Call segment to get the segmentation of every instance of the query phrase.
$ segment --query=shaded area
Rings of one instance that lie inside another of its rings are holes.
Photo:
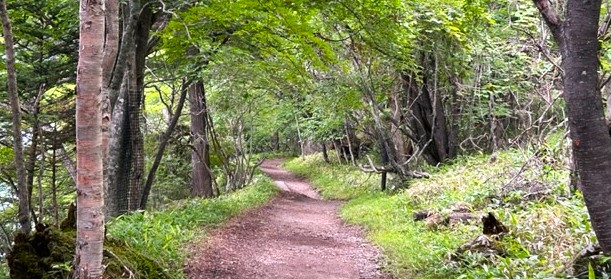
[[[60,229],[55,227],[38,224],[35,231],[29,234],[19,233],[15,235],[13,249],[7,256],[8,263],[10,268],[10,278],[21,279],[54,279],[72,278],[76,235],[75,222],[75,215],[76,207],[72,205],[69,211],[68,218],[63,221]],[[161,265],[153,259],[121,242],[107,239],[105,241],[103,264],[106,268],[104,278],[164,279],[170,277]]]
[[[362,238],[362,232],[359,228],[345,225],[337,216],[339,201],[325,201],[318,199],[318,194],[302,179],[279,168],[281,160],[267,160],[261,165],[261,170],[271,177],[283,192],[268,205],[251,211],[232,220],[215,232],[203,243],[194,246],[191,252],[189,264],[185,268],[186,278],[229,278],[233,279],[262,278],[327,278],[331,279],[350,278],[376,279],[388,277],[380,272],[377,264],[378,252]]]

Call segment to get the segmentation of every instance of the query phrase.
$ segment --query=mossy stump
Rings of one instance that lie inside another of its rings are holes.
[[[38,224],[35,232],[29,234],[17,233],[14,237],[14,244],[12,250],[7,256],[8,263],[10,270],[10,278],[17,279],[57,279],[72,278],[73,265],[76,239],[75,222],[76,224],[75,206],[70,206],[68,218],[61,223],[61,230],[55,227]],[[171,278],[160,264],[141,252],[129,247],[122,242],[106,239],[104,245],[104,253],[103,264],[106,268],[104,278],[110,279],[119,278],[154,279]]]

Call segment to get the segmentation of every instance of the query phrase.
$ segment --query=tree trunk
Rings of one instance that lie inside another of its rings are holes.
[[[162,136],[154,161],[148,173],[140,203],[140,209],[146,209],[148,199],[152,186],[155,176],[157,170],[161,162],[165,148],[167,145],[180,117],[185,101],[187,93],[187,88],[181,88],[181,94],[177,105],[176,110],[172,116],[168,128]],[[183,87],[187,85],[184,83]]]
[[[56,150],[54,149],[52,150],[51,181],[51,187],[52,201],[53,219],[53,223],[55,226],[59,226],[59,211],[57,199],[57,183],[56,179],[57,171],[57,157]]]
[[[79,16],[80,27],[79,60],[77,68],[77,94],[76,115],[77,137],[76,141],[77,151],[77,234],[74,278],[102,278],[104,269],[102,265],[102,258],[104,235],[103,165],[102,118],[100,103],[102,84],[102,66],[104,43],[104,1],[81,0]]]
[[[45,146],[43,145],[41,154],[41,158],[39,162],[39,166],[37,179],[38,197],[38,204],[39,208],[38,213],[38,218],[39,218],[38,222],[41,223],[43,222],[44,210],[44,195],[43,191],[42,178],[44,174],[45,166]]]
[[[192,178],[191,191],[193,196],[200,197],[212,197],[214,193],[212,185],[212,176],[210,172],[209,145],[207,134],[207,125],[208,113],[206,103],[205,92],[203,82],[197,81],[190,85],[188,91],[189,91],[191,118],[191,132],[193,139],[192,162]]]
[[[26,174],[24,162],[23,143],[21,128],[21,114],[17,86],[15,62],[15,54],[11,24],[9,20],[5,0],[0,0],[0,15],[2,22],[3,36],[6,53],[6,57],[8,93],[11,106],[14,144],[14,158],[17,174],[17,185],[19,192],[19,221],[22,232],[28,234],[31,230],[30,205],[28,187],[26,183]]]
[[[459,121],[460,116],[461,112],[461,104],[459,98],[459,81],[457,77],[453,76],[451,78],[452,83],[451,100],[450,106],[451,110],[448,140],[448,158],[455,158],[458,153],[459,142],[458,137],[458,131],[460,130]]]
[[[554,38],[560,47],[563,60],[562,66],[564,73],[564,98],[567,106],[569,121],[569,127],[576,164],[582,184],[582,191],[595,233],[604,253],[611,253],[611,210],[609,210],[609,199],[611,192],[611,141],[605,121],[603,104],[599,87],[598,63],[599,43],[597,35],[601,4],[601,0],[586,1],[568,0],[566,8],[567,13],[564,22],[559,18],[549,0],[533,0],[550,29]]]
[[[409,139],[403,132],[401,129],[407,118],[404,112],[409,106],[406,94],[402,94],[401,90],[392,90],[394,91],[390,98],[390,105],[392,121],[391,130],[392,140],[394,144],[397,151],[398,160],[402,163],[407,161],[411,156],[411,149]]]
[[[150,6],[142,7],[139,0],[130,0],[127,11],[123,18],[123,35],[108,91],[112,114],[112,120],[110,126],[110,133],[108,157],[108,169],[109,183],[107,192],[110,198],[109,205],[106,211],[114,215],[122,214],[140,208],[140,203],[142,196],[144,173],[144,156],[143,137],[140,128],[140,124],[142,117],[141,108],[144,95],[144,79],[145,61],[151,46],[148,42],[150,38],[150,30],[153,23],[153,13]]]
[[[356,166],[355,155],[353,141],[356,137],[355,135],[354,137],[354,132],[350,126],[347,119],[346,119],[344,125],[348,145],[348,149],[350,157],[350,161],[352,165]]]
[[[322,142],[322,150],[323,158],[326,163],[330,163],[330,161],[328,155],[326,144],[326,142]]]
[[[118,0],[106,0],[105,5],[106,12],[105,17],[106,28],[103,63],[102,65],[103,77],[103,82],[101,101],[102,99],[102,115],[103,119],[102,126],[102,139],[104,148],[103,152],[104,180],[105,217],[109,218],[115,215],[115,211],[111,210],[116,208],[116,203],[110,187],[111,180],[109,162],[110,155],[109,151],[113,110],[112,109],[110,100],[111,84],[113,75],[117,61],[117,57],[119,49],[119,5]]]
[[[132,57],[132,64],[129,65],[129,86],[127,102],[128,126],[128,135],[130,147],[131,161],[128,185],[128,201],[127,212],[133,211],[140,208],[140,200],[142,196],[142,190],[144,175],[144,161],[143,138],[140,126],[140,121],[142,116],[141,111],[141,107],[143,96],[143,90],[140,90],[138,82],[138,75],[137,71],[136,58]]]
[[[411,127],[413,134],[410,136],[421,151],[424,159],[431,165],[436,165],[444,161],[448,158],[448,138],[446,126],[446,118],[443,104],[438,92],[430,92],[428,81],[426,75],[422,77],[422,84],[417,83],[414,73],[403,75],[404,89],[408,97],[410,107],[412,112]]]
[[[305,142],[306,141],[302,138],[300,125],[299,120],[296,114],[294,114],[294,115],[296,126],[298,137],[300,149],[300,155],[303,159],[305,156],[304,148]]]
[[[77,173],[75,164],[68,154],[63,145],[60,145],[60,148],[56,151],[58,151],[58,155],[62,161],[62,163],[68,172],[74,183],[76,183],[76,179]]]

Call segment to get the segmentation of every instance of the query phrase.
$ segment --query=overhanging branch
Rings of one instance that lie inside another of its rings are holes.
[[[563,23],[558,16],[558,15],[550,0],[532,0],[541,14],[548,27],[549,27],[555,40],[560,46],[564,45],[564,40],[562,36],[562,31],[561,33]]]

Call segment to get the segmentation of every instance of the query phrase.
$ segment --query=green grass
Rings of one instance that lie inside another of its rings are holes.
[[[257,175],[252,185],[230,194],[212,199],[195,199],[182,201],[155,212],[138,212],[122,216],[108,223],[108,233],[114,239],[125,242],[129,247],[139,251],[162,264],[170,274],[174,274],[178,278],[183,278],[182,269],[186,255],[185,248],[188,243],[198,238],[203,237],[208,230],[217,226],[226,220],[250,208],[264,204],[268,201],[277,193],[277,189],[269,178],[261,175]]]
[[[354,167],[326,164],[319,155],[294,159],[284,164],[289,170],[309,178],[326,199],[347,199],[341,210],[341,217],[349,222],[363,226],[368,229],[368,236],[383,252],[385,269],[400,278],[565,278],[570,271],[574,255],[588,243],[595,240],[590,228],[582,199],[579,195],[569,196],[564,183],[567,174],[560,165],[562,161],[533,157],[530,152],[510,150],[498,153],[493,164],[486,154],[460,158],[439,168],[428,167],[432,178],[412,180],[407,189],[397,190],[392,193],[379,192],[379,177],[363,173]],[[481,223],[453,225],[436,229],[427,228],[424,222],[414,222],[411,215],[419,209],[446,211],[454,204],[467,204],[478,214],[493,212],[511,231],[500,244],[508,256],[488,259],[476,255],[467,256],[463,262],[451,262],[448,255],[464,243],[478,236],[481,232]],[[507,187],[513,185],[529,185],[533,183],[541,183],[550,189],[551,194],[538,200],[525,200],[520,190],[508,191]]]

